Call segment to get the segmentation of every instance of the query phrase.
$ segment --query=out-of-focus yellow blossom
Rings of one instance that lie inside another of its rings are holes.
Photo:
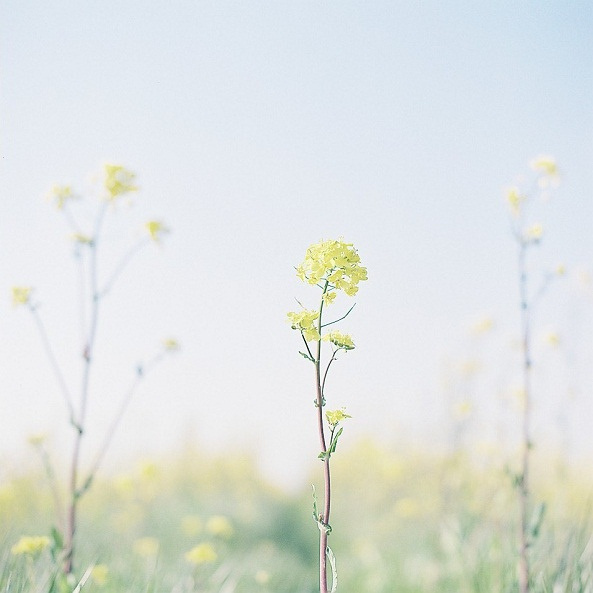
[[[201,543],[194,547],[185,554],[185,559],[189,562],[195,565],[212,563],[217,560],[218,556],[211,544],[207,543]]]
[[[566,275],[566,267],[562,264],[558,264],[554,270],[556,275],[561,277]]]
[[[527,228],[525,232],[525,239],[532,241],[538,241],[542,238],[543,234],[543,226],[539,223],[535,223]]]
[[[545,334],[544,338],[546,343],[551,346],[554,347],[558,347],[560,344],[560,337],[558,333],[553,331],[550,331]]]
[[[335,330],[323,336],[322,340],[330,342],[338,347],[338,348],[346,350],[351,350],[355,348],[355,346],[352,337],[348,334],[344,334],[339,331]]]
[[[114,478],[114,486],[116,491],[119,495],[123,497],[127,497],[135,492],[136,486],[133,477],[126,475],[122,475]]]
[[[227,538],[231,537],[233,533],[233,528],[231,523],[227,517],[220,515],[216,515],[209,518],[206,524],[206,529],[211,535]]]
[[[255,581],[260,585],[264,585],[268,583],[270,579],[270,576],[268,572],[264,570],[259,570],[255,573],[254,577]]]
[[[12,289],[12,300],[13,306],[25,305],[29,304],[31,297],[32,291],[32,287],[18,286],[13,286]]]
[[[62,209],[64,205],[68,200],[76,199],[79,197],[72,192],[71,186],[67,185],[54,185],[50,191],[47,195],[47,197],[50,201],[54,202],[58,209]]]
[[[47,438],[45,434],[33,434],[35,435],[30,435],[27,440],[29,444],[35,447],[39,447],[40,446],[45,442],[46,438]]]
[[[531,161],[530,165],[533,170],[540,174],[538,181],[538,186],[542,189],[546,189],[550,187],[558,187],[560,180],[560,176],[556,161],[553,157],[546,155],[541,155]]]
[[[159,549],[159,542],[156,538],[152,537],[144,537],[135,540],[133,544],[133,548],[134,552],[140,556],[147,557],[157,556]]]
[[[151,239],[156,242],[159,242],[163,235],[168,233],[171,231],[160,221],[152,220],[145,223],[145,227],[148,232]]]
[[[319,311],[313,310],[304,310],[299,312],[288,312],[287,317],[292,329],[300,330],[307,341],[316,341],[320,340],[320,335],[317,328],[314,325],[315,320],[319,318]]]
[[[534,159],[530,163],[530,165],[533,170],[545,173],[547,175],[557,175],[558,173],[557,163],[553,157],[548,155],[540,155]]]
[[[338,423],[348,418],[351,418],[351,416],[345,413],[345,407],[337,410],[331,411],[329,410],[325,412],[327,422],[333,427],[337,426]]]
[[[352,244],[339,240],[326,240],[310,246],[307,250],[304,261],[297,268],[297,275],[301,280],[310,284],[318,284],[323,281],[327,281],[331,286],[343,291],[349,296],[355,295],[358,290],[358,283],[367,279],[367,269],[360,265],[360,258]]]
[[[44,550],[50,546],[50,538],[46,536],[22,536],[17,543],[12,546],[11,551],[12,555],[25,555],[34,556],[39,554]]]
[[[471,329],[472,333],[477,334],[483,334],[488,332],[493,329],[494,325],[494,321],[491,317],[485,316],[478,320],[472,325]]]
[[[181,527],[184,534],[188,536],[194,536],[198,534],[202,529],[202,522],[201,518],[197,515],[188,515],[182,518]]]
[[[520,212],[520,208],[522,203],[527,199],[525,195],[521,194],[517,187],[514,186],[506,190],[506,200],[510,207],[513,214],[517,216]]]
[[[454,414],[457,419],[461,420],[469,416],[472,411],[472,405],[469,401],[465,401],[457,404],[454,409]]]
[[[180,346],[176,339],[171,338],[170,338],[162,340],[162,344],[163,346],[166,351],[176,351],[180,349]]]
[[[515,404],[519,410],[524,410],[526,403],[526,391],[522,388],[515,388],[512,392],[512,398]]]
[[[71,236],[73,241],[80,244],[85,244],[90,245],[94,242],[93,241],[92,237],[89,236],[81,233],[75,233]]]
[[[153,480],[158,477],[159,472],[157,464],[152,461],[143,461],[140,465],[140,476],[145,480]]]
[[[107,565],[103,564],[97,564],[92,568],[91,575],[92,580],[98,585],[103,585],[106,583],[109,572]]]
[[[105,176],[104,181],[104,185],[108,193],[107,198],[109,201],[113,201],[120,195],[130,192],[137,191],[138,187],[134,185],[135,174],[120,165],[110,164],[104,164],[104,171]]]
[[[330,291],[326,292],[322,295],[323,302],[328,305],[333,303],[335,300],[337,296],[337,292],[333,291],[329,292]]]
[[[481,368],[481,365],[479,361],[475,359],[464,359],[459,364],[459,371],[462,376],[469,377],[479,372]]]

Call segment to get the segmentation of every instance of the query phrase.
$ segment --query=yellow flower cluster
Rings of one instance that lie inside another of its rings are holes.
[[[25,305],[29,304],[31,298],[31,294],[33,289],[31,287],[17,286],[13,286],[12,289],[12,300],[13,306]]]
[[[530,167],[534,170],[545,174],[554,177],[558,175],[558,169],[557,164],[555,160],[552,156],[546,155],[540,155],[530,162]]]
[[[535,223],[529,227],[525,231],[525,240],[533,242],[538,242],[542,238],[543,234],[543,226],[539,223]]]
[[[360,258],[352,244],[339,240],[326,240],[310,246],[307,250],[304,261],[297,268],[297,276],[303,281],[314,285],[324,281],[328,283],[328,287],[342,290],[349,296],[354,296],[358,290],[358,283],[367,279],[367,269],[360,265]]]
[[[526,196],[520,193],[519,189],[516,187],[510,187],[506,192],[506,199],[512,211],[513,215],[518,216],[520,212],[521,204],[526,200]]]
[[[321,337],[318,330],[314,325],[315,320],[319,319],[319,311],[313,310],[304,310],[300,312],[289,312],[287,316],[292,328],[301,331],[306,341],[318,341]]]
[[[185,559],[189,562],[195,565],[212,563],[217,560],[218,556],[212,545],[208,543],[201,543],[194,547],[185,554]]]
[[[22,536],[15,545],[12,546],[11,551],[12,555],[29,555],[33,556],[40,553],[50,545],[50,539],[46,536]]]
[[[49,200],[55,202],[57,209],[63,209],[64,205],[68,200],[76,199],[79,197],[72,192],[71,186],[63,185],[54,185],[50,191],[47,196]]]
[[[340,349],[351,350],[355,348],[355,346],[352,337],[348,334],[343,334],[339,331],[335,330],[328,333],[321,338],[325,341],[329,341]]]
[[[138,187],[133,184],[135,178],[135,174],[120,165],[109,164],[105,164],[104,169],[105,176],[104,185],[108,193],[107,199],[110,201],[114,201],[117,197],[128,192],[137,191]]]
[[[168,234],[169,230],[161,221],[152,220],[145,223],[145,227],[148,232],[151,239],[156,242],[159,242],[163,234]]]
[[[325,414],[328,423],[333,427],[337,426],[339,422],[345,420],[343,419],[351,418],[351,416],[345,413],[345,408],[340,408],[342,409],[331,411],[327,410]]]

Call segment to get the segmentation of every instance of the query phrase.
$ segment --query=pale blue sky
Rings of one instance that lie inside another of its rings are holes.
[[[377,431],[386,439],[435,439],[444,429],[443,361],[468,355],[467,328],[483,314],[496,318],[480,392],[485,434],[494,426],[497,392],[513,384],[513,361],[508,352],[517,320],[515,254],[502,192],[540,152],[557,157],[564,183],[551,202],[538,205],[547,232],[535,266],[566,262],[570,277],[550,291],[537,328],[557,327],[564,332],[564,356],[552,381],[553,391],[542,398],[541,430],[547,435],[567,383],[577,383],[582,391],[574,404],[574,419],[592,417],[590,334],[593,304],[575,277],[592,265],[593,59],[593,7],[587,2],[361,2],[328,0],[248,2],[57,1],[49,3],[8,0],[0,7],[2,210],[0,226],[0,324],[0,416],[5,427],[0,436],[0,460],[22,450],[27,433],[50,431],[58,447],[62,403],[29,318],[10,307],[9,290],[13,284],[34,284],[66,371],[76,373],[76,307],[67,289],[74,278],[66,227],[41,197],[55,181],[81,187],[104,161],[120,162],[136,172],[142,189],[132,210],[122,209],[111,232],[115,242],[128,225],[134,233],[145,218],[162,218],[173,230],[161,249],[143,251],[105,304],[97,356],[97,387],[91,412],[99,415],[88,436],[95,439],[137,360],[164,336],[175,335],[184,346],[178,357],[161,367],[144,386],[123,425],[110,460],[172,448],[192,430],[195,439],[215,448],[231,443],[253,446],[272,475],[285,476],[316,455],[310,368],[298,355],[299,339],[285,324],[285,312],[294,307],[293,297],[314,304],[317,294],[294,279],[293,272],[311,241],[338,236],[354,242],[370,272],[351,318],[343,326],[355,335],[359,348],[335,366],[329,406],[345,405],[354,417],[344,437]],[[577,441],[591,431],[576,420],[571,429]],[[512,414],[500,420],[512,435]]]

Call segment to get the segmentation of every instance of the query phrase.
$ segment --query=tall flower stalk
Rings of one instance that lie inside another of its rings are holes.
[[[135,379],[124,393],[92,463],[85,475],[81,471],[81,452],[87,425],[87,412],[101,305],[116,281],[137,252],[151,241],[158,241],[167,230],[163,224],[157,221],[149,221],[145,226],[146,233],[121,259],[110,274],[102,282],[99,275],[98,254],[105,220],[109,212],[121,197],[138,190],[134,183],[134,174],[119,165],[106,164],[104,168],[101,194],[97,212],[90,233],[84,234],[70,208],[70,203],[80,198],[67,186],[54,186],[48,197],[64,215],[72,233],[79,274],[82,379],[78,391],[72,391],[60,365],[47,332],[31,287],[13,287],[13,304],[26,306],[32,315],[44,349],[58,383],[67,411],[69,424],[73,430],[73,440],[67,485],[66,503],[62,504],[54,472],[41,440],[35,443],[44,463],[56,503],[57,526],[52,530],[53,541],[52,554],[61,565],[62,574],[67,575],[73,573],[78,509],[81,498],[90,488],[127,406],[142,380],[167,352],[176,349],[176,343],[171,340],[165,342],[159,354],[146,364],[138,366]]]
[[[532,291],[528,269],[528,258],[530,251],[540,243],[543,235],[543,227],[540,222],[530,221],[527,212],[527,206],[532,199],[531,194],[538,191],[545,195],[558,184],[559,177],[556,163],[551,157],[541,156],[531,161],[531,167],[536,174],[534,187],[524,193],[517,187],[508,188],[506,195],[507,202],[511,210],[513,235],[517,244],[518,268],[518,282],[520,306],[522,379],[521,384],[521,437],[520,468],[515,480],[519,498],[519,551],[518,576],[520,593],[531,593],[531,573],[530,550],[539,531],[543,517],[544,506],[540,505],[534,512],[532,508],[530,485],[531,453],[533,446],[531,431],[531,419],[533,403],[532,375],[533,371],[532,350],[532,329],[534,308],[553,277],[565,273],[560,266],[555,273],[546,273],[537,290]]]
[[[367,279],[367,269],[360,265],[360,257],[352,244],[337,240],[327,240],[310,246],[302,263],[295,269],[300,280],[321,290],[318,307],[314,309],[302,308],[299,312],[288,312],[288,319],[292,329],[300,332],[305,350],[298,352],[314,365],[315,398],[314,402],[320,451],[318,457],[323,462],[324,495],[322,503],[319,507],[314,488],[313,517],[319,529],[319,593],[328,593],[328,561],[332,572],[332,593],[337,590],[337,574],[335,558],[328,544],[328,536],[332,529],[330,523],[331,501],[331,480],[330,461],[343,430],[341,423],[349,417],[344,408],[324,411],[326,404],[326,386],[329,370],[340,352],[352,350],[355,346],[352,337],[337,330],[324,332],[325,328],[345,319],[351,312],[354,306],[350,307],[344,315],[332,321],[325,321],[325,308],[332,304],[340,291],[351,297],[357,293],[359,282]],[[329,344],[329,355],[323,359],[322,341]]]

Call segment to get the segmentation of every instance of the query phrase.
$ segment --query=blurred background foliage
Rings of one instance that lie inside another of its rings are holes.
[[[80,554],[77,569],[79,576],[94,565],[83,590],[118,592],[150,591],[259,592],[314,593],[317,589],[317,529],[312,517],[312,496],[309,482],[287,492],[263,478],[254,456],[234,450],[216,456],[188,448],[175,456],[142,461],[126,473],[103,477],[82,503],[78,538]],[[387,445],[366,438],[344,447],[333,459],[335,483],[330,543],[338,561],[339,591],[346,593],[372,592],[485,591],[516,592],[516,541],[518,512],[511,465],[498,450],[438,454]],[[538,532],[532,551],[535,592],[592,591],[593,553],[589,544],[592,477],[586,468],[572,468],[536,449],[539,466],[535,471],[533,532]],[[0,488],[0,591],[48,591],[52,570],[49,551],[33,555],[10,553],[20,536],[49,534],[54,516],[53,499],[44,476],[27,471],[4,478]],[[317,467],[311,466],[311,483],[317,479]]]

